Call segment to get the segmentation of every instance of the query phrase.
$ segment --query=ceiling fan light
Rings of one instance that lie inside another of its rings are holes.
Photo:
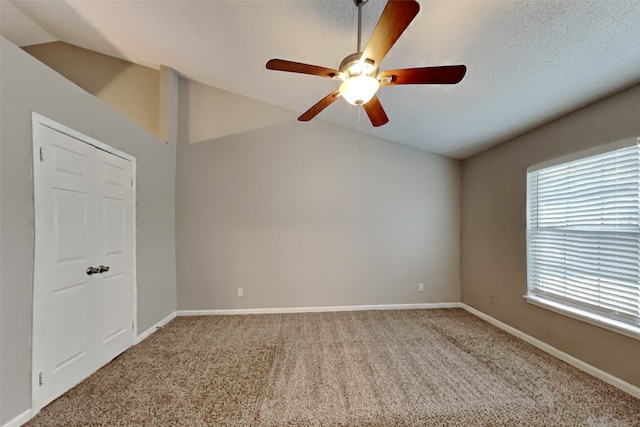
[[[370,101],[376,93],[379,88],[379,83],[377,79],[368,75],[358,75],[351,77],[342,83],[339,89],[341,96],[348,102],[353,105],[363,105]]]

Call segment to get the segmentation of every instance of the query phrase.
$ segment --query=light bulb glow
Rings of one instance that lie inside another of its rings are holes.
[[[377,79],[368,75],[357,75],[349,78],[342,83],[339,89],[339,91],[346,101],[353,105],[363,105],[370,101],[379,88],[379,83]]]
[[[373,61],[367,61],[361,58],[361,60],[349,66],[348,71],[350,75],[367,75],[371,74],[374,70]]]

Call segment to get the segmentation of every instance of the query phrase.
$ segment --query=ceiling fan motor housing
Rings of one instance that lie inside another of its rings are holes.
[[[375,77],[377,70],[377,68],[373,60],[367,58],[363,58],[363,52],[356,52],[345,57],[341,62],[339,68],[342,80],[346,80],[350,77],[358,75],[369,75]]]
[[[362,105],[374,127],[386,124],[389,120],[376,94],[380,86],[419,84],[455,84],[461,81],[467,71],[465,65],[409,68],[386,71],[378,74],[379,65],[389,51],[419,12],[420,6],[416,0],[388,0],[384,9],[364,49],[361,45],[362,25],[362,7],[370,0],[352,0],[358,9],[358,27],[356,52],[343,59],[338,70],[329,68],[279,59],[270,59],[266,65],[267,69],[313,75],[342,81],[339,90],[335,90],[323,98],[298,118],[301,122],[310,120],[341,97],[353,105]]]
[[[339,92],[346,101],[353,105],[362,105],[367,103],[375,94],[379,87],[379,81],[375,78],[377,70],[372,59],[363,58],[363,52],[356,52],[344,58],[340,65],[340,78],[343,82],[340,87]]]

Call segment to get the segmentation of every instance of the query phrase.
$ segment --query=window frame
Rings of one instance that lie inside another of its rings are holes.
[[[530,203],[528,178],[530,173],[553,166],[581,159],[640,144],[640,137],[630,137],[622,140],[551,159],[531,166],[527,169],[525,177],[526,196],[526,222],[525,226],[526,240],[527,284],[526,294],[522,297],[530,304],[597,326],[613,331],[632,338],[640,340],[640,324],[634,324],[615,319],[574,306],[569,303],[565,304],[537,295],[531,294],[531,277],[532,261],[529,221],[530,217]]]

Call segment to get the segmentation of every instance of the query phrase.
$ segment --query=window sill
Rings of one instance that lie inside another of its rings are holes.
[[[545,309],[603,328],[635,339],[640,340],[640,326],[636,326],[604,317],[599,315],[575,308],[534,296],[525,295],[524,297],[527,302]]]

